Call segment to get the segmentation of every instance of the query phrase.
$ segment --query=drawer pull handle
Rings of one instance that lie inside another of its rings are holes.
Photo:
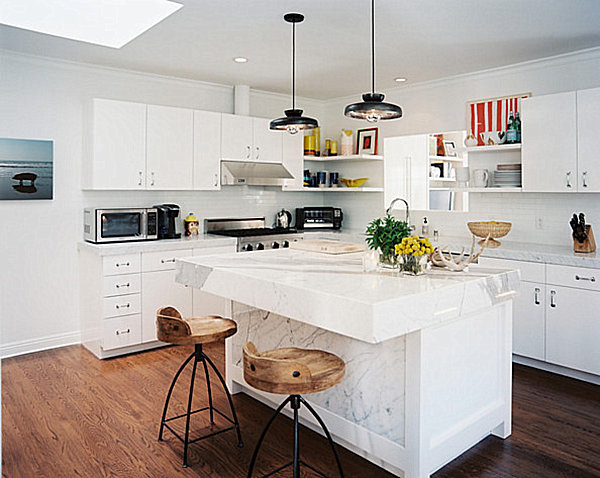
[[[129,328],[128,329],[122,330],[121,331],[117,330],[116,329],[115,333],[117,336],[125,334],[128,334],[132,331]]]
[[[572,187],[571,182],[571,171],[568,171],[566,174],[566,186],[567,188],[571,188]]]
[[[122,288],[128,288],[130,287],[130,283],[125,283],[127,284],[116,284],[116,287],[117,289]]]
[[[174,258],[170,259],[161,259],[161,263],[163,264],[168,263],[175,263],[176,259]]]
[[[540,292],[541,292],[540,288],[535,288],[535,292],[534,301],[535,305],[540,305]]]
[[[130,308],[130,303],[126,303],[128,304],[118,305],[117,303],[116,307],[115,305],[116,309],[126,308]]]
[[[587,171],[584,171],[582,174],[582,186],[586,188],[588,187],[587,180]]]
[[[578,281],[586,281],[595,282],[596,280],[594,276],[590,277],[584,277],[577,275],[575,275],[575,279]]]
[[[550,306],[554,308],[556,307],[555,297],[556,293],[556,291],[552,290],[550,293]]]
[[[129,267],[130,266],[130,262],[125,262],[127,263],[116,263],[116,267],[121,267],[121,266],[125,267]]]

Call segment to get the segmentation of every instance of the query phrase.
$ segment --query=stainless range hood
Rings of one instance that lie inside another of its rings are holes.
[[[232,161],[225,160],[221,162],[221,185],[245,185],[268,186],[279,186],[283,185],[285,179],[293,179],[294,177],[281,163]]]

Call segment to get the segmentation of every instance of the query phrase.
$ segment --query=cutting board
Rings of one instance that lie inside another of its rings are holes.
[[[290,248],[300,250],[330,254],[346,254],[350,253],[361,252],[365,250],[365,245],[331,240],[323,240],[304,240],[290,243]]]

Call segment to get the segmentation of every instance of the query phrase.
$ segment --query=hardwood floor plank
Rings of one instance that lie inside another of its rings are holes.
[[[101,361],[79,345],[4,360],[2,366],[3,478],[64,477],[104,478],[171,477],[233,478],[245,476],[255,442],[273,410],[243,394],[233,396],[241,424],[245,448],[238,449],[233,431],[190,445],[189,468],[181,468],[183,444],[166,430],[163,443],[157,441],[159,421],[166,393],[175,372],[193,347],[172,347]],[[513,434],[508,440],[489,437],[434,474],[434,478],[450,477],[457,478],[600,477],[600,387],[521,366],[514,365]],[[291,420],[282,416],[274,423],[259,457],[257,472],[267,472],[291,459]],[[331,476],[337,476],[334,461],[323,437],[303,427],[301,431],[301,452],[307,461]],[[348,477],[383,478],[393,476],[344,449],[339,449]],[[173,395],[169,416],[185,411],[190,375],[189,368],[182,375]],[[214,405],[228,415],[228,401],[212,376]],[[198,370],[194,407],[206,405],[205,379]],[[224,344],[214,344],[204,349],[223,371]],[[196,436],[208,425],[208,418],[199,414],[193,420],[193,431]],[[318,476],[305,471],[302,476]],[[289,472],[277,476],[292,476]]]

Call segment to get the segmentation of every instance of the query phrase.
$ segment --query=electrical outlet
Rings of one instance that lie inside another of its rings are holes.
[[[543,219],[541,216],[536,216],[535,219],[535,228],[539,230],[541,230],[544,228],[544,224]]]

